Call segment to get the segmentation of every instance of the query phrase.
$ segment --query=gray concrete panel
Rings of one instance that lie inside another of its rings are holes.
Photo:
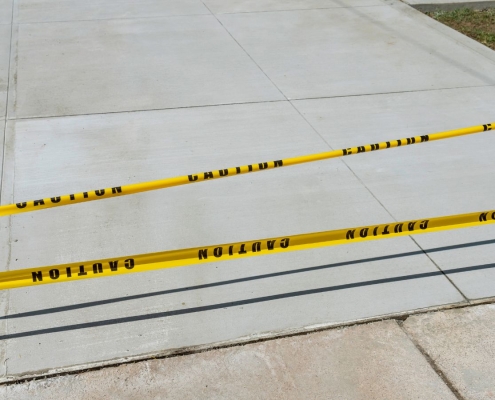
[[[204,398],[227,399],[343,399],[362,400],[449,399],[456,399],[394,321],[377,323],[317,333],[216,350],[180,357],[149,361],[90,372],[79,375],[69,375],[41,381],[26,382],[20,385],[0,387],[0,395],[17,400],[66,398],[88,400],[106,398],[110,392],[113,397],[121,399],[151,398],[156,399],[193,399]]]
[[[419,18],[398,8],[385,6],[381,7],[363,7],[264,13],[224,14],[218,16],[229,31],[270,78],[288,98],[294,99],[422,90],[495,84],[494,64],[469,48],[443,35]]]
[[[226,13],[251,12],[277,11],[288,10],[311,9],[317,9],[343,7],[370,6],[385,4],[380,0],[267,0],[205,0],[204,3],[212,12],[217,14]]]
[[[4,378],[7,374],[7,367],[5,361],[7,358],[7,342],[3,341],[0,344],[0,359],[4,361],[0,363],[0,377]],[[7,315],[8,313],[8,292],[3,290],[0,294],[0,311],[2,316]],[[7,322],[8,321],[4,320],[0,322],[0,331],[3,336],[7,333]],[[2,229],[2,225],[0,222],[0,229]],[[1,239],[1,233],[0,235],[0,241]],[[2,246],[0,242],[0,247]]]
[[[231,103],[264,101],[284,99],[280,93],[229,35],[213,16],[189,16],[125,20],[111,20],[64,23],[20,24],[18,30],[16,57],[16,75],[11,81],[12,100],[9,105],[9,117],[52,116],[197,106]]]
[[[0,271],[4,271],[8,269],[10,253],[9,235],[10,231],[10,218],[0,218]],[[1,190],[3,183],[2,173],[3,157],[4,136],[5,124],[5,120],[0,119],[0,188]],[[8,313],[7,307],[8,307],[8,291],[0,291],[0,310],[2,317]],[[6,360],[6,342],[2,341],[0,343],[0,360]],[[6,375],[6,364],[0,361],[0,376],[3,377]],[[2,335],[6,335],[6,321],[0,321],[0,331]],[[0,191],[0,204],[4,204],[1,195],[2,191]]]
[[[431,234],[424,237],[416,237],[417,242],[428,252],[435,263],[448,273],[450,278],[464,294],[468,299],[479,299],[495,296],[495,269],[493,256],[495,247],[494,233],[495,229],[492,225],[484,227],[472,228],[455,232],[443,232],[436,235]],[[434,251],[446,246],[454,247],[446,251]],[[477,195],[472,193],[473,200]]]
[[[10,24],[12,20],[12,5],[13,1],[11,0],[0,0],[0,24]]]
[[[7,269],[8,262],[9,258],[9,240],[10,218],[0,218],[0,271],[3,271]],[[4,137],[5,121],[0,118],[0,204],[9,203],[2,198],[2,189],[4,182],[2,174],[3,166],[4,144]]]
[[[6,104],[8,85],[8,74],[10,54],[10,49],[11,25],[0,25],[0,119],[3,120],[6,114]]]
[[[8,266],[10,253],[9,250],[9,242],[10,222],[10,218],[0,218],[0,271],[6,271]],[[5,121],[0,119],[0,204],[10,203],[2,199],[2,193],[1,188],[3,187],[4,181],[2,174],[3,166],[4,144],[4,135]]]
[[[397,221],[487,210],[494,208],[493,199],[495,192],[493,185],[488,184],[493,180],[495,137],[494,131],[413,146],[348,157],[344,160]],[[493,107],[495,87],[474,88],[334,99],[295,101],[295,105],[333,148],[340,148],[430,133],[486,123],[494,120]],[[424,249],[435,249],[447,246],[461,246],[447,251],[433,251],[428,255],[444,270],[475,267],[493,262],[493,251],[495,244],[464,246],[468,243],[492,240],[495,229],[494,225],[461,230],[414,236]],[[452,273],[450,277],[468,298],[477,298],[495,296],[495,267],[477,270]]]
[[[406,310],[462,301],[462,297],[441,274],[423,279],[413,274],[437,270],[408,237],[384,242],[366,243],[139,274],[10,291],[9,336],[1,337],[8,342],[8,375],[17,375],[197,346],[318,325],[330,324]],[[388,221],[390,217],[339,159],[140,194],[12,217],[12,269],[242,240],[331,229]],[[251,163],[327,150],[327,146],[287,102],[15,121],[9,122],[8,136],[16,138],[11,170],[15,172],[15,201]]]
[[[186,15],[190,15],[209,14],[209,12],[200,0],[169,0],[165,1],[155,0],[142,0],[138,2],[130,0],[110,0],[102,2],[95,0],[87,0],[83,1],[71,0],[15,0],[15,22],[24,23],[58,21],[95,20],[103,19],[152,17]]]
[[[404,323],[404,327],[413,338],[435,362],[442,372],[459,392],[464,400],[483,400],[493,399],[495,391],[495,344],[493,332],[495,331],[495,304],[477,306],[438,313],[431,313],[409,317]]]

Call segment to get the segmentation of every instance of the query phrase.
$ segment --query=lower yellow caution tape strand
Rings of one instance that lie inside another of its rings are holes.
[[[40,267],[0,273],[0,289],[8,289],[36,285],[73,281],[92,278],[107,277],[123,274],[169,268],[220,261],[299,250],[364,241],[390,238],[407,235],[425,233],[483,225],[495,222],[495,210],[481,212],[419,220],[392,223],[281,237],[200,247],[91,261],[61,265]]]
[[[368,152],[450,138],[492,130],[495,123],[481,125],[460,129],[378,143],[303,156],[295,157],[243,166],[203,172],[195,174],[176,177],[146,182],[113,187],[73,194],[52,197],[0,206],[0,217],[26,212],[85,202],[161,189],[209,180],[293,165],[317,161]]]

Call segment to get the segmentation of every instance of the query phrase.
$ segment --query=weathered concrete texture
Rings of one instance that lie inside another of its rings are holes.
[[[196,16],[73,22],[67,23],[19,24],[16,41],[16,77],[11,79],[12,100],[9,104],[9,117],[52,116],[142,110],[276,100],[285,98],[249,58],[212,15]]]
[[[11,0],[0,0],[0,24],[10,24],[12,19],[12,5],[13,1]]]
[[[10,24],[12,20],[12,14],[13,0],[0,0],[0,24]]]
[[[15,7],[14,22],[23,23],[58,21],[68,21],[125,18],[135,18],[168,16],[187,15],[210,14],[208,10],[200,0],[141,0],[138,2],[130,0],[106,0],[103,7],[101,2],[97,0],[87,0],[83,1],[71,0],[59,1],[61,0],[15,0]]]
[[[2,24],[4,25],[0,25],[0,120],[2,128],[3,129],[4,124],[3,120],[5,116],[6,110],[6,104],[8,84],[8,74],[10,54],[10,48],[11,26],[7,24]]]
[[[14,375],[220,342],[245,337],[350,320],[435,305],[462,301],[462,297],[408,237],[385,241],[333,247],[126,276],[12,290],[10,296],[9,333],[3,338],[9,341],[8,372]],[[326,161],[112,199],[13,216],[11,269],[16,269],[228,242],[381,223],[391,218],[339,159]],[[5,186],[5,197],[18,201],[185,174],[329,150],[327,146],[288,102],[267,103],[43,119],[9,121],[8,138],[16,141],[5,167],[15,172],[16,182]],[[427,279],[413,276],[421,272],[439,273]]]
[[[0,271],[6,270],[9,262],[10,253],[9,250],[9,242],[10,222],[10,218],[0,218]],[[0,188],[2,188],[4,180],[2,172],[3,170],[3,157],[4,153],[3,149],[4,143],[4,139],[5,121],[2,119],[0,119]],[[2,192],[0,189],[0,204],[4,204],[2,197]]]
[[[308,9],[337,8],[346,7],[383,5],[385,3],[380,0],[205,0],[204,3],[213,13],[227,13],[250,12],[273,11]]]
[[[2,291],[0,294],[0,311],[1,315],[6,315],[8,311],[8,292]],[[7,343],[4,341],[0,341],[0,359],[4,361],[7,357],[6,353],[7,351]],[[0,331],[3,336],[7,331],[7,326],[8,322],[4,320],[0,322]],[[7,366],[5,362],[0,362],[0,372],[1,376],[5,376],[7,373]]]
[[[5,271],[8,265],[10,256],[10,246],[9,242],[10,238],[10,218],[0,218],[0,271]],[[5,121],[0,118],[0,188],[2,188],[2,182],[3,150]],[[0,291],[0,315],[6,315],[8,312],[8,291]],[[7,343],[4,341],[0,341],[0,360],[6,360],[6,347]],[[5,335],[7,331],[6,330],[7,321],[3,320],[2,322],[0,319],[0,329],[1,335]],[[6,376],[6,362],[0,362],[0,376]],[[3,204],[1,196],[1,190],[0,193],[0,204]]]
[[[464,399],[481,400],[495,398],[495,304],[480,306],[414,316],[408,318],[403,326],[414,339],[434,361],[448,379],[460,393]]]
[[[462,8],[469,8],[478,10],[495,7],[495,1],[462,0],[403,0],[412,6],[417,9],[424,12],[430,12],[438,10],[448,11],[457,9]]]
[[[225,14],[217,16],[240,44],[289,99],[341,96],[486,85],[495,85],[494,65],[475,52],[440,34],[434,29],[398,9],[387,6],[379,6],[284,12]]]
[[[8,267],[10,255],[9,244],[10,220],[10,218],[2,218],[0,221],[0,271],[6,271]]]
[[[345,162],[397,220],[405,220],[486,210],[492,209],[495,187],[486,183],[492,180],[495,163],[492,150],[495,146],[495,133],[487,132],[462,137],[345,158]],[[320,99],[292,102],[333,148],[341,148],[368,143],[373,143],[486,123],[494,120],[493,107],[495,87],[473,88],[383,95],[338,99]],[[450,277],[468,298],[477,298],[495,296],[495,267],[476,270],[476,266],[492,263],[493,257],[495,226],[490,226],[415,236],[415,240],[429,252],[429,256],[443,269],[452,273]],[[459,268],[473,268],[463,272],[451,271]]]
[[[212,15],[18,24],[12,43],[14,47],[10,89],[3,203],[142,181],[329,150],[328,137],[309,116],[319,135],[288,101],[266,101],[284,99],[263,71],[289,94],[304,95],[367,94],[384,91],[436,89],[447,86],[487,85],[493,81],[493,63],[459,39],[454,39],[429,23],[441,25],[406,5],[383,6],[219,15],[249,54],[249,57]],[[11,290],[8,314],[0,318],[8,323],[8,331],[0,337],[8,346],[5,360],[8,376],[21,376],[152,354],[161,354],[193,346],[208,346],[408,310],[462,301],[462,297],[410,238],[406,238],[321,249],[126,276]],[[398,204],[388,199],[393,217],[365,187],[368,183],[356,168],[357,178],[340,159],[310,164],[16,216],[12,218],[10,262],[3,267],[13,269],[340,228],[393,221]],[[416,133],[480,123],[494,98],[474,94],[457,98],[458,106],[443,108],[427,98],[411,98],[425,104],[409,118],[389,117],[385,107],[376,107],[358,126],[360,107],[342,111],[348,99],[343,98],[332,129],[343,128],[342,147],[374,141],[376,132],[362,128],[380,125],[385,136],[408,123]],[[386,168],[390,191],[413,173],[392,174],[379,158],[368,170]],[[444,213],[446,209],[422,208],[402,197],[401,201],[421,217]],[[425,162],[411,165],[427,182],[431,164]],[[453,204],[457,207],[482,192],[476,187]],[[102,13],[115,11],[114,2],[99,2]],[[205,107],[196,106],[250,101],[264,103]],[[21,117],[97,113],[50,118],[14,119]],[[455,170],[456,157],[447,160],[453,175],[466,176]],[[165,107],[186,107],[173,110],[138,111]],[[405,158],[399,149],[388,152],[398,159]],[[457,111],[461,108],[482,111],[472,115]],[[380,105],[381,96],[360,96],[368,98]],[[482,154],[490,143],[478,141]],[[486,196],[492,195],[485,175]],[[445,193],[436,193],[446,205]],[[382,114],[390,118],[382,126]]]
[[[46,399],[65,398],[86,400],[111,398],[128,399],[256,399],[344,399],[349,400],[456,399],[450,391],[394,321],[378,323],[293,337],[179,357],[149,361],[96,371],[74,376],[66,376],[0,388],[0,394],[6,399]]]

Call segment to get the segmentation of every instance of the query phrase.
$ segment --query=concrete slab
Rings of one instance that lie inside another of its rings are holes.
[[[8,85],[8,74],[10,54],[10,48],[11,26],[6,24],[4,25],[0,25],[0,119],[3,120],[6,114],[6,104]]]
[[[95,0],[87,0],[83,2],[72,0],[15,0],[15,22],[22,23],[61,21],[93,20],[123,18],[139,18],[167,16],[188,15],[211,14],[200,0],[169,0],[165,2],[157,0],[145,0],[138,2],[134,2],[130,0],[110,0],[103,3]]]
[[[314,9],[349,7],[359,7],[378,5],[384,5],[383,1],[379,0],[267,0],[205,0],[205,5],[215,14],[227,13],[250,12],[280,11],[287,10]]]
[[[0,204],[7,204],[11,202],[7,201],[4,201],[3,190],[2,190],[5,185],[12,185],[13,177],[10,170],[8,172],[3,168],[4,164],[4,152],[11,156],[12,152],[7,150],[5,146],[5,120],[0,119]],[[10,218],[0,218],[0,271],[3,271],[7,270],[10,260]]]
[[[12,20],[12,5],[13,1],[11,0],[0,0],[0,24],[10,24]]]
[[[10,229],[9,222],[10,222],[9,218],[3,218],[0,222],[0,271],[6,271],[10,255],[9,242],[9,235]],[[6,376],[6,363],[3,362],[7,359],[6,350],[7,343],[4,341],[0,341],[0,360],[4,360],[0,363],[0,376]],[[2,317],[8,314],[9,293],[6,291],[0,291],[0,311]],[[0,335],[7,335],[7,320],[0,320]]]
[[[0,312],[5,316],[8,312],[8,292],[0,292]],[[0,360],[6,360],[7,356],[6,355],[7,343],[3,341],[0,344]],[[4,320],[5,321],[0,321],[0,331],[3,336],[7,333],[7,326],[8,322]],[[0,376],[7,376],[7,368],[6,363],[2,362],[0,365]],[[0,225],[0,229],[2,229],[1,224]],[[1,243],[0,246],[1,248]]]
[[[8,343],[8,376],[20,376],[148,354],[166,353],[177,349],[245,339],[406,310],[462,301],[462,297],[409,238],[330,248],[128,276],[10,291],[9,332],[0,338]],[[387,221],[390,217],[339,159],[325,162],[176,188],[12,217],[12,244],[11,269],[257,238],[324,230]],[[328,148],[287,101],[271,103],[58,118],[9,121],[8,138],[15,138],[14,158],[7,167],[15,174],[15,193],[11,184],[4,189],[16,200],[170,176],[322,151]],[[429,272],[427,277],[415,274]]]
[[[50,116],[212,105],[230,103],[265,101],[284,99],[281,94],[229,35],[213,16],[187,16],[179,17],[35,24],[19,24],[16,36],[16,79],[12,78],[11,86],[12,100],[9,105],[9,118],[20,117]]]
[[[10,218],[0,218],[0,271],[5,271],[9,262],[9,238],[10,222]],[[3,166],[4,144],[4,139],[5,121],[0,118],[0,204],[4,204],[1,194],[2,194],[3,180],[2,174]]]
[[[42,381],[32,381],[20,385],[0,387],[0,394],[6,399],[42,399],[65,398],[90,400],[106,398],[108,394],[123,399],[147,398],[166,399],[195,399],[200,398],[235,399],[353,399],[456,399],[450,391],[394,321],[378,323],[293,337],[236,347],[210,351],[198,354],[144,362],[90,372],[78,376],[70,375]]]
[[[477,306],[438,313],[432,313],[408,317],[403,326],[414,339],[434,361],[448,379],[465,400],[477,400],[492,399],[495,394],[495,376],[493,372],[495,368],[495,342],[493,333],[495,329],[495,304]]]
[[[290,99],[340,96],[392,92],[413,91],[457,87],[491,85],[495,84],[493,72],[494,65],[469,48],[439,33],[413,14],[403,12],[401,8],[384,6],[380,7],[363,7],[264,13],[226,14],[218,16],[222,23],[284,94]]]
[[[495,146],[495,135],[491,132],[474,135],[347,158],[344,160],[396,220],[404,220],[479,211],[493,208],[494,186],[486,184],[493,179],[492,173],[495,169],[495,159],[491,151]],[[492,108],[495,87],[476,88],[356,97],[341,99],[324,99],[293,102],[295,105],[333,148],[338,148],[430,133],[490,122],[494,117]],[[492,256],[495,243],[491,241],[495,232],[494,226],[476,228],[414,236],[423,249],[431,249],[429,256],[444,270],[467,297],[472,299],[495,296],[495,268],[476,269],[476,266],[494,262]],[[465,270],[454,271],[458,268],[469,268]],[[437,251],[445,247],[445,251]]]
[[[0,271],[5,271],[9,262],[10,254],[10,218],[0,218]],[[0,119],[0,204],[3,204],[1,195],[3,182],[2,176],[3,156],[5,121],[4,119]],[[8,291],[0,291],[0,311],[3,316],[8,313]],[[0,343],[0,360],[6,360],[6,343],[2,340]],[[6,364],[0,361],[0,376],[6,376]],[[0,331],[2,335],[6,335],[6,321],[0,321]]]

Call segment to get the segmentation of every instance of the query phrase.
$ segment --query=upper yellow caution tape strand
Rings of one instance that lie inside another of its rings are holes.
[[[73,281],[84,279],[113,276],[123,274],[186,266],[193,264],[198,264],[292,251],[371,240],[384,239],[407,235],[470,227],[492,223],[495,223],[495,210],[435,218],[391,223],[321,232],[215,245],[147,254],[122,257],[68,264],[25,269],[0,273],[0,290],[36,285]]]
[[[79,193],[52,197],[0,206],[0,217],[26,212],[67,205],[85,202],[161,189],[208,180],[288,166],[362,153],[444,139],[492,130],[492,126],[495,126],[495,122],[492,123],[454,130],[378,143],[314,154],[283,159],[236,167],[204,172],[183,176],[107,188]]]

